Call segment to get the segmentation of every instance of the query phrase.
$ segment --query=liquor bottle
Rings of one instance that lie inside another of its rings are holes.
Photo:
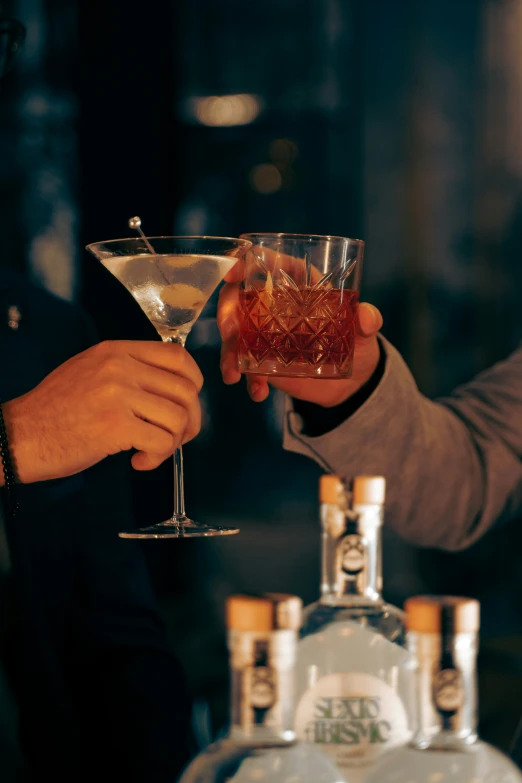
[[[413,680],[409,654],[405,648],[404,612],[384,602],[382,597],[381,532],[385,494],[385,479],[377,476],[359,476],[354,479],[351,493],[347,493],[338,476],[323,476],[320,483],[322,538],[322,578],[320,599],[305,610],[296,663],[297,704],[295,725],[297,736],[322,748],[351,783],[363,780],[368,767],[384,753],[407,742],[411,735],[411,706],[413,695]]]
[[[265,783],[343,783],[343,777],[328,758],[318,748],[297,742],[293,727],[294,669],[298,630],[302,619],[302,601],[295,596],[276,594],[265,594],[258,597],[237,595],[228,599],[226,609],[231,672],[231,726],[228,736],[212,744],[192,762],[182,776],[180,783],[250,783],[261,780]]]
[[[496,749],[477,738],[477,684],[476,669],[477,639],[479,627],[479,605],[477,601],[465,598],[421,596],[410,599],[406,602],[409,647],[416,660],[415,678],[416,686],[414,733],[410,743],[384,757],[367,778],[367,783],[388,783],[400,781],[415,783],[429,783],[434,780],[449,783],[521,783],[522,774],[510,760]]]

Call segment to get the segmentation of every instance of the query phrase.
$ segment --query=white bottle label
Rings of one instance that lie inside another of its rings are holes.
[[[320,744],[323,751],[327,753],[339,769],[373,764],[381,754],[408,741],[411,735],[406,711],[400,697],[393,688],[375,676],[362,672],[327,674],[303,695],[296,710],[295,728],[297,735],[301,740]]]

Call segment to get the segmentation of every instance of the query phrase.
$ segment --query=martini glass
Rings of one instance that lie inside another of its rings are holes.
[[[140,237],[88,244],[87,249],[120,281],[136,300],[157,331],[163,341],[176,343],[184,346],[189,333],[211,295],[225,276],[251,245],[249,241],[232,238],[210,237],[146,237],[141,230],[139,218],[133,218],[128,224],[140,232]],[[174,509],[172,517],[166,521],[142,529],[120,532],[120,538],[180,538],[236,534],[238,529],[196,523],[186,516],[185,509],[183,471],[183,456],[181,447],[174,452]]]

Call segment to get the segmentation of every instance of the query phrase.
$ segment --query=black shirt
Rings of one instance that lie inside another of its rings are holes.
[[[66,479],[18,487],[20,506],[19,516],[6,521],[11,560],[13,624],[4,661],[20,713],[20,746],[32,781],[88,781],[98,778],[153,783],[173,782],[189,755],[189,703],[179,664],[170,651],[138,543],[118,539],[118,531],[133,525],[128,482],[129,456],[119,454],[80,474]],[[47,374],[71,356],[87,348],[96,338],[84,313],[7,272],[0,271],[0,398],[7,401],[34,388]],[[14,305],[17,309],[17,329],[10,323]]]

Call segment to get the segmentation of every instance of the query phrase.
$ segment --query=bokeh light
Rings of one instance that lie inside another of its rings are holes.
[[[282,177],[280,172],[275,165],[266,163],[255,166],[250,173],[250,181],[253,189],[262,194],[267,195],[273,194],[281,188],[282,182]]]
[[[270,157],[277,165],[280,169],[288,166],[295,160],[298,155],[298,147],[292,140],[284,138],[279,138],[272,141],[270,145]]]
[[[190,114],[201,124],[213,127],[227,127],[245,125],[249,124],[257,118],[262,109],[262,103],[259,97],[251,94],[232,94],[219,96],[215,95],[192,98],[189,103],[191,109]]]

